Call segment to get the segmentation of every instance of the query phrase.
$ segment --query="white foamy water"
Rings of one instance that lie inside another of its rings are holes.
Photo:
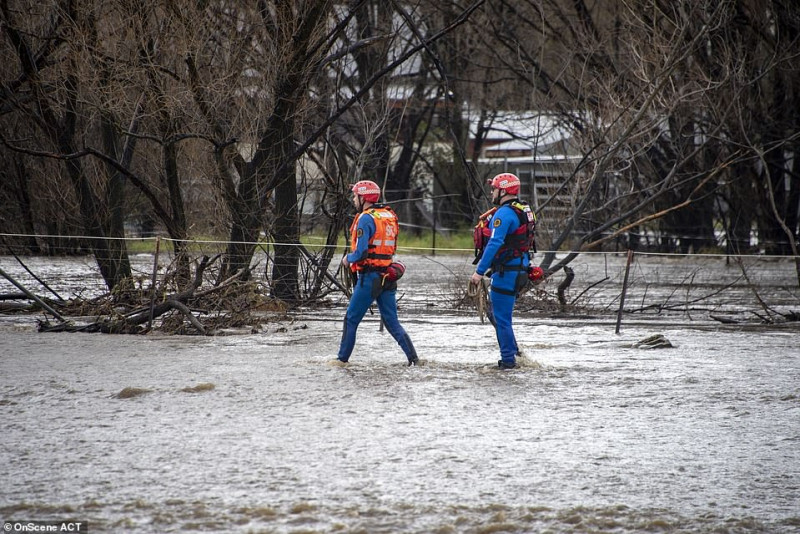
[[[268,324],[259,334],[223,337],[138,336],[35,332],[35,316],[0,316],[0,521],[71,519],[89,521],[92,532],[417,532],[421,533],[556,532],[800,532],[800,323],[721,325],[707,315],[747,309],[752,293],[744,289],[698,306],[689,294],[708,294],[739,276],[723,265],[718,274],[673,262],[640,265],[627,303],[667,303],[657,314],[626,314],[618,336],[612,314],[553,317],[531,310],[515,317],[518,340],[527,357],[521,370],[497,372],[498,349],[492,328],[470,312],[448,312],[444,301],[453,295],[446,276],[470,270],[469,261],[448,259],[435,279],[422,275],[432,263],[422,258],[401,285],[401,318],[424,363],[409,369],[400,350],[370,314],[362,325],[350,365],[334,367],[344,307],[295,314],[292,324]],[[761,270],[763,292],[794,306],[791,267],[784,264],[779,284],[774,266]],[[59,292],[76,286],[90,264],[66,260],[51,267],[63,280]],[[596,262],[578,268],[584,288],[607,275],[605,264]],[[634,343],[659,333],[675,346],[670,349],[634,348]],[[676,291],[675,280],[692,276],[698,285]],[[617,298],[603,284],[593,287],[595,298]],[[35,272],[47,272],[48,262],[42,259]],[[686,305],[667,312],[671,302]]]
[[[3,413],[0,520],[72,518],[90,521],[92,531],[448,532],[537,531],[744,531],[783,532],[800,529],[800,386],[800,351],[797,328],[745,332],[718,327],[684,328],[636,325],[615,336],[612,323],[524,318],[517,321],[518,338],[529,359],[520,371],[495,371],[497,351],[491,328],[472,317],[405,315],[405,322],[425,365],[407,369],[402,352],[371,318],[362,325],[352,363],[344,369],[329,365],[338,344],[340,321],[335,311],[323,317],[301,317],[283,333],[271,329],[256,335],[211,338],[37,333],[22,318],[3,320],[0,354],[0,409]],[[666,335],[675,349],[634,349],[632,343],[655,333]],[[116,398],[125,387],[149,390],[132,398]]]

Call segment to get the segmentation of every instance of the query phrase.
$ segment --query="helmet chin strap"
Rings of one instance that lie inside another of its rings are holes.
[[[493,189],[492,194],[492,204],[498,206],[501,204],[501,200],[503,196],[502,191],[503,190],[497,189]],[[501,193],[497,195],[495,195],[494,191],[498,191]]]
[[[505,197],[515,198],[516,195],[511,194],[502,189],[496,189],[492,191],[499,191],[500,193],[495,198],[494,192],[492,195],[492,202],[494,206],[500,206],[503,202]]]

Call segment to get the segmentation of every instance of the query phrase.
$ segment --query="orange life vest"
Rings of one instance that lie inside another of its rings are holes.
[[[399,234],[399,226],[397,217],[394,211],[387,206],[375,205],[355,217],[350,228],[351,245],[351,252],[356,251],[358,238],[357,231],[358,222],[361,216],[368,215],[373,218],[376,228],[375,233],[369,241],[366,259],[350,265],[352,271],[356,272],[365,270],[385,270],[391,263],[397,247],[397,238]]]

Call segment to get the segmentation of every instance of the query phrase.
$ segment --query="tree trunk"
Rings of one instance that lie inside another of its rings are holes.
[[[108,288],[112,290],[125,279],[132,277],[124,241],[106,239],[102,218],[101,205],[88,178],[83,171],[81,160],[74,158],[65,162],[67,174],[73,186],[79,202],[79,208],[85,230],[90,238],[89,241],[100,271]],[[51,130],[57,138],[58,146],[62,153],[67,154],[76,152],[73,140],[77,118],[77,77],[70,74],[64,83],[68,90],[64,122],[54,127],[58,129]]]
[[[275,188],[275,210],[272,233],[276,244],[274,248],[274,262],[272,272],[272,291],[274,297],[287,302],[295,302],[300,299],[298,280],[299,252],[295,244],[299,243],[299,220],[298,211],[296,165],[292,162],[276,169],[277,186]],[[271,132],[267,139],[273,139],[269,145],[273,153],[271,160],[276,163],[289,161],[288,157],[292,153],[294,142],[294,123],[293,119],[297,106],[295,101],[291,101],[287,98],[283,100],[281,112],[273,116]]]
[[[272,233],[276,244],[274,248],[274,262],[272,272],[272,293],[274,297],[287,302],[295,302],[300,299],[298,281],[299,252],[295,244],[299,242],[299,223],[297,205],[296,178],[293,171],[290,176],[281,181],[275,190],[275,197],[276,207]]]
[[[107,233],[116,246],[115,250],[121,271],[128,273],[127,277],[131,276],[131,268],[126,244],[124,240],[125,234],[124,226],[125,218],[124,192],[126,179],[123,174],[107,164],[108,180],[107,202],[110,213],[106,221]],[[113,125],[107,116],[103,116],[101,126],[101,132],[104,142],[106,153],[116,159],[120,159],[120,149]]]
[[[176,274],[179,286],[183,287],[191,281],[191,276],[189,260],[186,250],[186,240],[188,235],[186,217],[180,182],[177,147],[174,142],[168,142],[163,148],[163,162],[166,181],[169,196],[171,223],[168,227],[172,239],[176,265]]]

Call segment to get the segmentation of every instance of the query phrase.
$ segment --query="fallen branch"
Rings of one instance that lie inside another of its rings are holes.
[[[3,237],[2,240],[9,252],[17,261],[21,265],[25,271],[51,293],[54,295],[59,302],[64,302],[64,299],[56,292],[46,283],[28,268],[27,266],[19,257],[13,250],[11,246],[7,244],[5,237]]]
[[[194,316],[186,305],[178,301],[170,300],[164,303],[181,312],[187,319],[201,334],[206,335],[206,329],[195,316]]]
[[[572,300],[570,304],[573,305],[585,294],[595,287],[608,280],[609,280],[609,276],[607,276],[601,279],[596,282],[591,284],[582,291],[574,298]]]
[[[773,313],[780,315],[779,313],[772,310],[769,307],[763,300],[749,278],[748,274],[742,260],[741,256],[736,256],[735,261],[740,268],[743,276],[746,280],[748,289],[750,289],[755,298],[766,314],[766,318],[758,314],[755,314],[766,322],[770,323],[774,322]]]
[[[118,320],[108,317],[90,324],[81,326],[66,324],[53,326],[48,323],[40,323],[39,331],[44,332],[92,332],[115,333],[139,333],[149,330],[140,328],[141,325],[174,309],[182,313],[197,330],[205,335],[207,331],[184,303],[196,296],[196,291],[202,284],[204,271],[209,267],[218,256],[211,261],[208,256],[203,256],[196,270],[195,277],[191,285],[181,292],[167,297],[159,304],[139,308],[122,316]],[[221,289],[218,287],[213,290]]]
[[[5,293],[0,295],[0,301],[9,300],[25,300],[29,297],[24,293]]]
[[[723,324],[736,324],[740,323],[740,321],[736,319],[733,318],[720,316],[711,314],[712,315],[709,315],[710,318],[719,322]]]
[[[66,319],[41,299],[32,293],[4,271],[0,268],[0,276],[5,278],[31,299],[37,303],[41,308],[48,312],[61,322],[66,324]]]

